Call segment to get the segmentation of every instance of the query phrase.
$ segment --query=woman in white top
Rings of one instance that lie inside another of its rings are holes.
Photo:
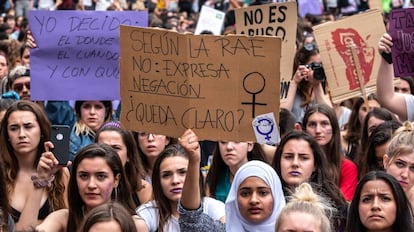
[[[186,177],[189,160],[185,151],[180,145],[175,144],[167,147],[156,160],[153,171],[152,180],[154,195],[154,200],[140,206],[136,211],[139,217],[144,220],[138,222],[145,225],[149,231],[157,231],[161,232],[166,231],[171,232],[176,231],[180,231],[179,222],[178,224],[179,215],[177,210],[178,202],[181,198],[184,182]],[[215,220],[223,220],[225,214],[224,205],[222,202],[208,197],[203,197],[203,202],[204,212]],[[200,185],[202,185],[202,179],[200,179]],[[199,191],[200,197],[203,193]],[[191,142],[199,143],[195,140]],[[205,188],[200,187],[201,190]]]
[[[274,231],[277,217],[285,205],[285,200],[280,180],[277,174],[273,168],[264,162],[255,160],[247,162],[239,168],[235,175],[225,204],[226,216],[226,226],[204,213],[200,213],[203,209],[204,205],[200,203],[200,197],[195,193],[198,189],[196,175],[199,164],[200,154],[197,137],[191,130],[187,130],[181,138],[180,142],[185,148],[190,157],[190,164],[188,170],[190,174],[185,182],[182,200],[179,205],[180,221],[180,225],[183,231],[217,232],[228,231],[232,232],[253,231]]]

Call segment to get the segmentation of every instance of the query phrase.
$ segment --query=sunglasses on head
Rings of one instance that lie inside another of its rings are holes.
[[[17,83],[13,85],[13,90],[17,91],[18,92],[22,91],[25,85],[26,89],[30,90],[30,82],[26,82],[24,83]]]

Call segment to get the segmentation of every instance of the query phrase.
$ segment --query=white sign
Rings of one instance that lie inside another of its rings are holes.
[[[215,35],[221,35],[221,33],[225,16],[225,13],[207,6],[202,6],[201,12],[198,21],[195,32],[195,36],[196,35],[202,34],[200,33],[204,31],[209,31],[213,33]]]

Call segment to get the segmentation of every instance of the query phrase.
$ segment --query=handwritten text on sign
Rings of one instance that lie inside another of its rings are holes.
[[[280,99],[284,100],[287,96],[287,92],[292,75],[292,70],[296,43],[297,13],[297,4],[294,2],[274,3],[235,9],[235,15],[237,27],[237,34],[244,34],[252,36],[257,35],[277,36],[282,38],[282,52],[280,84]]]
[[[178,138],[186,128],[193,128],[201,139],[246,141],[255,139],[251,123],[254,116],[268,112],[272,112],[278,108],[278,97],[280,50],[281,38],[234,36],[227,37],[200,35],[184,35],[173,32],[156,29],[148,29],[125,26],[121,26],[121,59],[120,66],[122,110],[121,117],[121,123],[129,129],[152,132],[167,135]]]
[[[31,51],[32,98],[38,100],[108,100],[119,99],[119,25],[126,25],[147,26],[147,13],[134,11],[125,12],[105,11],[32,11],[29,18],[32,32],[36,41],[37,47]]]
[[[414,13],[414,8],[408,8],[406,9],[395,9],[391,11],[390,16],[390,22],[389,33],[393,39],[392,56],[393,60],[394,72],[395,76],[399,77],[404,76],[410,76],[414,75]]]

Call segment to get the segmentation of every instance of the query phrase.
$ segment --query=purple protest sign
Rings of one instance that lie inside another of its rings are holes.
[[[38,48],[31,49],[31,100],[113,100],[120,99],[119,72],[119,25],[125,25],[147,27],[148,13],[144,11],[30,11],[29,18],[31,30]]]
[[[414,8],[407,8],[405,9],[395,9],[391,11],[390,16],[389,33],[393,39],[392,56],[394,70],[394,74],[396,77],[407,76],[414,76],[414,12]]]

